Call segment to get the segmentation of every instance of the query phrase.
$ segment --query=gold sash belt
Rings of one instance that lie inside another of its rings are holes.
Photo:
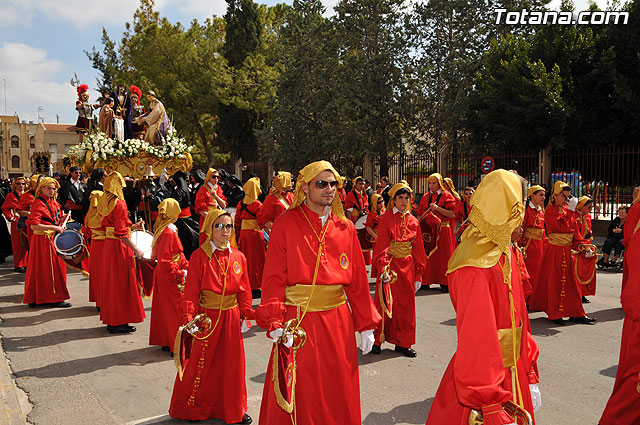
[[[242,222],[241,226],[241,230],[254,230],[259,231],[260,229],[259,227],[256,219],[243,219]]]
[[[516,365],[513,364],[513,332],[511,328],[505,329],[498,329],[497,331],[503,362],[505,368],[509,368]],[[520,354],[521,343],[522,329],[522,325],[516,329],[516,349],[517,357],[519,360]]]
[[[49,237],[54,236],[56,232],[53,230],[45,230],[47,231],[39,230],[33,230],[33,233],[34,235],[49,236]]]
[[[344,293],[343,285],[315,285],[311,298],[307,312],[314,312],[332,310],[347,302]],[[311,294],[312,285],[306,285],[298,284],[294,286],[287,286],[285,291],[286,299],[285,304],[291,306],[296,306],[304,309]]]
[[[120,239],[120,237],[115,236],[114,232],[116,228],[112,227],[107,227],[105,228],[106,232],[105,234],[107,239]],[[127,237],[130,237],[131,233],[130,229],[128,229],[128,232]]]
[[[105,240],[106,238],[106,232],[101,230],[93,229],[91,229],[91,232],[92,240]]]
[[[202,290],[200,294],[199,305],[202,307],[209,309],[215,309],[228,310],[237,306],[238,306],[237,298],[237,294],[226,295],[223,297],[222,295],[209,290]]]
[[[404,241],[400,242],[391,240],[389,248],[388,253],[396,258],[404,258],[408,257],[412,255],[412,241]]]
[[[542,240],[544,236],[544,229],[538,228],[527,227],[524,231],[523,236],[525,238],[535,240]]]
[[[574,233],[552,233],[548,235],[550,245],[561,246],[570,246],[573,240]]]
[[[451,224],[450,221],[446,220],[442,220],[440,224],[440,228],[443,228],[450,227]]]

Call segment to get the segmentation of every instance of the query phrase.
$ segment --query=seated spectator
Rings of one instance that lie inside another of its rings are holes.
[[[599,259],[598,264],[599,266],[607,265],[615,265],[621,254],[624,249],[622,242],[624,236],[623,227],[627,217],[628,207],[624,206],[620,206],[618,210],[618,216],[613,220],[608,228],[608,235],[603,247],[603,258]],[[615,249],[614,257],[611,263],[609,264],[609,257],[612,249]]]

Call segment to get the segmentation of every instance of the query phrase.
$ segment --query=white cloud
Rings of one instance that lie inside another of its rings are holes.
[[[590,0],[574,0],[574,6],[576,11],[580,11],[587,10],[590,5]],[[607,0],[594,0],[600,9],[605,10],[612,9]],[[548,9],[553,10],[560,10],[561,0],[553,0],[547,5]]]
[[[66,69],[61,61],[49,58],[46,51],[21,43],[5,43],[0,44],[0,76],[6,80],[7,88],[7,114],[12,115],[16,109],[21,119],[35,120],[37,113],[37,107],[42,106],[51,116],[51,111],[69,110],[73,111],[77,97],[75,88],[64,78],[58,76],[63,75]],[[4,91],[0,96],[0,105],[4,106]],[[93,99],[97,99],[97,93],[93,92]],[[3,114],[5,109],[0,109]],[[70,112],[69,117],[74,116]]]
[[[174,0],[171,4],[167,4],[165,8],[175,5],[182,14],[186,16],[191,16],[201,21],[214,15],[221,17],[226,13],[227,5],[226,0],[196,0],[178,1]]]

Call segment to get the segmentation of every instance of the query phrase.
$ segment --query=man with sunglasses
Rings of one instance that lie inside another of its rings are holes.
[[[275,341],[265,380],[259,423],[266,425],[279,425],[289,423],[296,417],[298,424],[361,425],[360,393],[355,331],[361,332],[362,342],[360,347],[364,355],[370,352],[373,345],[373,331],[382,320],[370,296],[367,274],[361,249],[353,223],[346,218],[336,191],[341,184],[340,176],[329,162],[319,161],[308,165],[300,171],[291,208],[275,220],[271,233],[262,282],[262,299],[256,313],[256,322],[268,331],[267,336]]]
[[[14,261],[14,272],[26,272],[28,247],[28,240],[25,234],[18,229],[17,226],[20,216],[17,212],[21,196],[25,193],[26,187],[26,177],[17,177],[12,184],[12,191],[6,197],[2,207],[2,212],[6,218],[11,224],[11,243]]]
[[[70,167],[69,179],[61,183],[60,194],[60,203],[66,211],[71,211],[71,218],[78,223],[83,223],[84,219],[83,202],[86,189],[86,184],[81,182],[81,169],[77,166]]]

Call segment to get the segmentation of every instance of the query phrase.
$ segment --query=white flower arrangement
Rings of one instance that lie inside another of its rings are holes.
[[[82,142],[71,147],[66,156],[73,159],[75,163],[85,163],[87,151],[91,151],[91,160],[105,160],[113,158],[133,157],[143,152],[156,157],[172,159],[176,157],[182,159],[186,158],[186,153],[190,153],[193,149],[184,138],[178,136],[174,128],[170,128],[163,140],[163,146],[154,146],[143,140],[137,139],[128,139],[123,142],[119,142],[107,137],[105,133],[98,131],[89,133],[84,136]]]

